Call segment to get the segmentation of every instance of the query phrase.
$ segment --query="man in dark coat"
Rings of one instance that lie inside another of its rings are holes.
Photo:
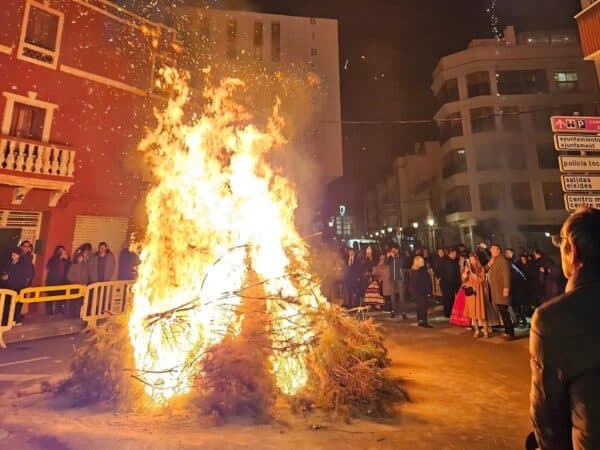
[[[12,290],[18,293],[22,289],[27,288],[31,274],[29,265],[20,261],[21,255],[20,249],[16,249],[11,251],[9,263],[3,269],[1,278],[3,286],[7,289]],[[14,318],[16,324],[19,325],[23,323],[23,317],[21,314],[22,303],[16,303]],[[9,307],[9,300],[7,297],[2,322],[5,325],[8,319]]]
[[[447,250],[447,256],[444,257],[440,264],[439,270],[440,286],[442,293],[442,300],[444,308],[444,315],[449,318],[451,315],[454,304],[455,297],[461,285],[461,278],[456,249],[452,248]]]
[[[504,339],[509,340],[514,339],[514,327],[510,313],[509,308],[511,304],[511,273],[509,261],[502,255],[500,246],[493,243],[490,247],[491,258],[487,266],[489,273],[490,296],[492,302],[497,308],[502,318],[505,330],[503,335]]]
[[[597,298],[600,288],[600,209],[580,208],[567,219],[558,236],[553,236],[553,243],[560,246],[562,269],[568,280],[565,293],[538,307],[532,319],[530,343],[532,381],[531,390],[531,413],[535,435],[541,450],[588,450],[600,448],[600,329],[597,322],[600,315],[600,303]]]
[[[354,248],[349,248],[348,251],[344,266],[344,282],[346,294],[345,305],[348,308],[353,308],[360,305],[360,298],[361,284],[363,272],[363,266],[359,257]]]

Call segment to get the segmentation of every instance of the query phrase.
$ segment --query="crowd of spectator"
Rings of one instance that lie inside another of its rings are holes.
[[[121,251],[118,258],[118,271],[115,257],[106,242],[100,242],[95,253],[91,243],[85,243],[79,246],[71,256],[64,245],[58,245],[46,263],[44,286],[59,286],[71,284],[78,284],[85,285],[100,282],[116,280],[131,280],[136,278],[136,272],[139,261],[138,254],[129,247],[124,247]],[[17,292],[33,285],[35,274],[35,267],[33,261],[33,247],[30,241],[22,241],[18,248],[10,250],[8,261],[1,262],[0,288],[7,289]],[[50,315],[60,313],[70,316],[78,316],[78,302],[53,301],[45,303],[45,312]],[[18,301],[15,306],[14,320],[16,326],[23,324],[22,303]],[[8,318],[10,297],[5,298],[6,305],[3,310],[2,324],[6,324]]]
[[[380,250],[374,246],[346,248],[343,254],[343,306],[349,309],[364,305],[370,305],[381,309],[388,308],[393,318],[407,319],[407,299],[416,303],[418,327],[431,328],[427,318],[428,302],[432,300],[443,305],[444,315],[449,318],[451,324],[472,329],[475,337],[489,337],[494,327],[504,326],[504,339],[514,339],[515,326],[529,327],[529,320],[535,308],[563,291],[566,281],[560,268],[540,250],[519,254],[512,248],[503,248],[497,244],[480,243],[472,252],[463,244],[438,249],[433,256],[427,248],[419,248],[412,251],[403,249],[395,242]]]

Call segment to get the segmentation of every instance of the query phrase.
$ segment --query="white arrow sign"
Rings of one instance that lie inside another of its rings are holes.
[[[600,208],[600,194],[594,194],[588,195],[580,194],[564,194],[565,209],[568,211],[572,211],[576,209],[580,206],[587,206],[595,208]]]
[[[559,151],[571,150],[588,151],[600,151],[600,136],[572,135],[554,135],[554,139],[555,149]]]
[[[563,190],[566,192],[574,192],[581,191],[585,192],[592,191],[600,191],[600,175],[562,175],[561,179]]]
[[[592,156],[572,156],[562,155],[558,157],[559,165],[561,172],[600,172],[600,156],[596,157]]]

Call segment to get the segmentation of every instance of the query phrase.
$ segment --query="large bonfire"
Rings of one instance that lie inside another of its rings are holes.
[[[306,246],[294,226],[295,195],[287,180],[272,169],[266,159],[269,153],[285,142],[281,132],[282,123],[276,105],[264,131],[251,124],[252,116],[231,98],[234,91],[244,86],[239,79],[224,79],[219,86],[205,90],[206,105],[204,112],[193,125],[184,125],[184,110],[189,94],[187,87],[174,70],[166,70],[165,77],[174,87],[175,95],[164,112],[158,115],[159,126],[141,143],[156,183],[146,198],[148,225],[129,323],[129,330],[137,369],[147,382],[145,391],[158,404],[168,401],[171,397],[188,392],[201,367],[199,363],[209,348],[240,329],[243,318],[239,310],[251,268],[260,277],[265,295],[265,306],[270,318],[269,331],[275,344],[271,364],[278,388],[286,394],[295,394],[308,381],[304,356],[310,336],[307,309],[314,309],[324,300],[308,271]]]
[[[173,69],[164,69],[164,78],[173,95],[165,110],[156,113],[157,125],[140,144],[154,183],[146,198],[147,228],[130,311],[126,317],[110,321],[78,350],[70,379],[63,387],[82,403],[139,397],[139,385],[144,387],[143,407],[163,407],[198,393],[210,407],[224,414],[249,410],[263,414],[278,394],[294,400],[294,404],[322,406],[328,408],[351,407],[363,412],[386,414],[403,393],[385,370],[388,362],[382,336],[372,322],[355,320],[336,307],[331,308],[320,291],[318,280],[310,273],[308,248],[294,225],[296,195],[290,183],[270,165],[269,155],[285,144],[278,100],[260,130],[251,114],[235,96],[244,92],[244,82],[230,77],[204,89],[203,113],[197,114],[189,107],[190,93],[184,77]]]

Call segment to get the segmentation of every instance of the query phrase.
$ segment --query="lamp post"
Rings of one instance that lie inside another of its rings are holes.
[[[427,221],[428,227],[429,225],[431,235],[430,236],[431,239],[430,244],[430,248],[433,252],[435,249],[436,244],[435,233],[435,221],[431,216]]]

